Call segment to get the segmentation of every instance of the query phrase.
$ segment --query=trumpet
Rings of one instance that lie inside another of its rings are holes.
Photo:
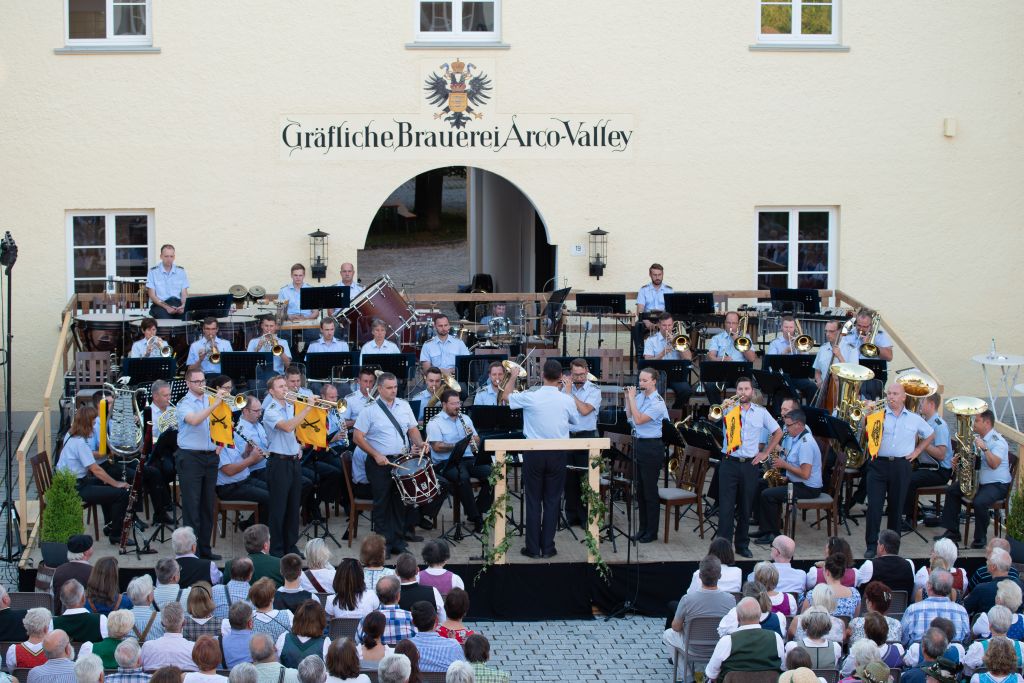
[[[804,333],[799,318],[794,318],[797,336],[792,343],[796,351],[800,353],[807,353],[813,348],[815,341],[811,336]]]
[[[739,335],[734,342],[735,348],[742,353],[745,353],[751,349],[752,345],[752,340],[748,335],[749,317],[749,313],[744,312],[741,318],[739,331]]]
[[[169,357],[173,355],[173,349],[158,336],[153,336],[147,343],[146,357],[149,357],[153,351],[154,344],[159,344],[159,353],[161,357]]]
[[[210,363],[215,364],[220,364],[220,352],[213,342],[208,342],[206,348],[208,355],[207,357]]]
[[[274,356],[281,356],[284,351],[283,347],[280,343],[280,341],[276,335],[268,333],[261,336],[261,340],[257,346],[255,351],[259,351],[267,344],[271,345],[271,351]]]
[[[683,323],[678,321],[674,323],[673,328],[670,334],[665,336],[667,343],[677,352],[682,353],[689,350],[690,343],[689,336]]]
[[[722,420],[725,414],[737,405],[739,404],[739,399],[734,397],[725,400],[720,404],[715,404],[710,406],[708,417],[711,420],[716,422]]]
[[[295,392],[289,391],[285,393],[284,400],[297,404],[301,404],[322,409],[328,411],[334,410],[340,413],[347,411],[347,401],[343,398],[339,398],[335,403],[319,397],[305,395]]]
[[[245,407],[248,399],[243,395],[230,395],[222,398],[225,403],[233,404],[235,409],[241,409]],[[208,387],[204,387],[204,393],[209,396],[214,397],[219,397],[219,393],[218,390]]]

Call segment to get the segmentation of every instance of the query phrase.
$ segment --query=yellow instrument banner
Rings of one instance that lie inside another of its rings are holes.
[[[731,453],[740,447],[742,443],[742,438],[741,429],[742,425],[741,420],[741,408],[737,405],[726,414],[724,420],[725,420],[727,440],[727,452]]]
[[[232,409],[227,403],[221,402],[218,406],[214,408],[209,417],[211,442],[212,441],[218,445],[234,446],[232,418]],[[211,404],[215,399],[210,397]]]
[[[326,410],[314,406],[296,428],[295,433],[297,440],[304,445],[323,450],[327,449],[328,420]],[[302,404],[296,404],[297,412]]]
[[[882,439],[885,411],[877,411],[866,416],[865,421],[865,435],[867,443],[868,453],[872,458],[877,457]]]
[[[101,455],[107,455],[107,408],[108,404],[106,400],[102,400],[99,404],[98,409],[99,422],[98,447],[98,453]]]

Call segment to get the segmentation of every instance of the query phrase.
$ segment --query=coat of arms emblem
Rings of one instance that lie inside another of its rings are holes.
[[[457,59],[449,64],[443,64],[439,67],[443,73],[433,72],[425,82],[426,98],[431,105],[441,107],[441,111],[434,114],[435,119],[443,118],[454,128],[464,128],[471,116],[475,119],[481,119],[483,114],[473,109],[481,107],[491,98],[488,92],[492,90],[490,78],[480,71],[473,72],[477,67],[473,64],[467,64]]]

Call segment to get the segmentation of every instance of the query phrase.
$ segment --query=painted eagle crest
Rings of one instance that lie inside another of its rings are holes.
[[[464,128],[471,116],[475,119],[481,119],[483,114],[476,111],[474,107],[483,107],[491,97],[488,93],[492,90],[490,78],[480,71],[474,72],[477,67],[473,64],[466,64],[457,59],[450,64],[441,64],[442,74],[432,73],[425,82],[426,99],[432,105],[442,109],[433,115],[436,120],[442,118],[454,128]]]

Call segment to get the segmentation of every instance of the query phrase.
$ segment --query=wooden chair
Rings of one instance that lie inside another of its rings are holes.
[[[348,493],[349,503],[348,538],[348,546],[351,547],[353,541],[358,531],[358,517],[360,512],[373,510],[373,501],[368,499],[358,499],[354,496],[352,482],[352,453],[347,451],[342,454],[343,473],[345,485]]]
[[[75,386],[78,391],[85,389],[100,389],[108,379],[110,368],[110,354],[102,352],[87,352],[83,351],[75,353]]]
[[[229,512],[234,512],[233,530],[237,533],[239,525],[241,512],[251,512],[254,516],[254,523],[259,523],[259,507],[258,503],[249,501],[233,500],[222,500],[217,498],[215,503],[214,518],[220,520],[220,538],[226,537],[226,530],[227,516]],[[212,545],[215,546],[217,537],[216,530],[216,521],[212,538]]]
[[[994,513],[993,532],[996,537],[1000,537],[1002,530],[1002,516],[1004,512],[1008,510],[1008,496],[1007,498],[996,502],[991,506],[990,510]],[[962,503],[965,509],[966,517],[964,531],[962,537],[965,543],[971,538],[971,524],[973,517],[973,499],[969,498],[963,498]],[[1011,480],[1009,490],[1011,494],[1016,484],[1016,480],[1018,467],[1018,456],[1010,452],[1010,470]]]
[[[838,506],[845,473],[845,469],[837,462],[833,468],[827,485],[816,498],[799,500],[794,501],[796,510],[792,511],[787,508],[785,513],[789,523],[789,536],[795,539],[796,531],[796,512],[801,512],[805,520],[807,511],[814,510],[816,514],[816,523],[820,524],[822,511],[825,512],[828,535],[838,535],[839,525],[839,513]],[[826,460],[825,455],[828,451],[826,446],[822,456],[822,463]]]
[[[779,678],[780,672],[775,670],[769,670],[767,671],[753,671],[747,672],[733,671],[728,673],[723,679],[723,683],[776,683]]]
[[[676,446],[675,453],[680,462],[674,488],[659,488],[659,498],[665,507],[664,531],[663,540],[668,544],[670,515],[675,509],[674,528],[678,533],[680,520],[683,515],[682,506],[695,506],[698,519],[698,531],[700,538],[704,539],[704,527],[703,492],[707,471],[710,465],[710,453],[706,450],[689,447],[682,449]]]
[[[912,509],[911,522],[912,527],[917,529],[920,510],[921,499],[930,496],[934,496],[934,502],[941,513],[942,506],[942,499],[946,492],[947,485],[931,486],[918,488],[915,493],[915,501]]]
[[[34,608],[45,608],[53,613],[53,599],[51,595],[45,593],[31,592],[12,592],[8,594],[11,600],[10,608],[15,609],[27,610]]]
[[[446,672],[421,672],[421,680],[425,683],[446,683]]]
[[[350,637],[354,639],[360,618],[336,618],[329,621],[329,637],[332,641],[338,638],[346,639]]]
[[[31,457],[30,460],[38,494],[40,519],[46,506],[45,496],[52,483],[53,475],[52,466],[47,452],[43,451]],[[100,539],[99,516],[99,506],[95,503],[83,502],[86,512],[86,525],[91,520],[94,527],[94,539]]]

